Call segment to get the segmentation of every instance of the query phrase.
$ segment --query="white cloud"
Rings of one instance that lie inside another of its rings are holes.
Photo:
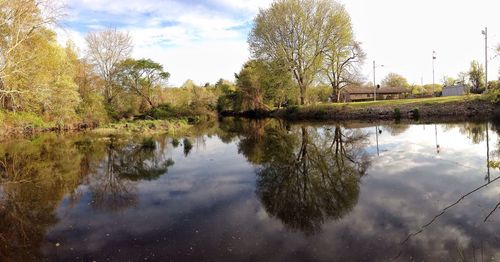
[[[185,1],[173,0],[166,1],[144,0],[115,1],[111,0],[66,0],[68,15],[65,20],[77,44],[81,44],[82,35],[89,30],[99,30],[106,27],[114,27],[131,32],[135,42],[134,56],[151,58],[165,65],[172,74],[171,84],[179,85],[189,77],[198,83],[211,82],[221,77],[232,79],[233,73],[238,71],[249,55],[246,41],[250,23],[260,8],[268,7],[272,0],[210,0],[206,1],[194,0]],[[375,60],[386,67],[377,69],[377,82],[390,72],[395,72],[406,76],[410,83],[420,83],[421,79],[426,83],[432,82],[431,50],[436,50],[438,55],[436,62],[436,82],[440,82],[443,76],[456,76],[458,72],[468,70],[470,61],[475,59],[484,64],[484,41],[481,31],[485,25],[489,26],[491,46],[500,42],[500,29],[496,13],[500,8],[500,1],[479,0],[474,2],[445,0],[439,2],[428,0],[411,2],[392,0],[371,1],[351,0],[342,0],[352,18],[356,35],[368,55],[366,64],[363,71],[368,81],[372,79],[371,61]],[[497,78],[500,65],[500,58],[490,61],[489,72],[489,79]]]

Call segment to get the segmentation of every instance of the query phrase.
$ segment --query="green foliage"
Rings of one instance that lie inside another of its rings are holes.
[[[168,104],[163,104],[162,105],[158,105],[158,106],[153,108],[145,114],[147,116],[154,119],[165,119],[172,118],[178,116],[177,110],[173,108]]]
[[[400,75],[395,73],[390,73],[382,80],[381,85],[384,87],[394,87],[405,88],[409,88],[410,86],[408,83],[407,79]]]
[[[500,104],[500,87],[496,87],[498,88],[490,89],[489,89],[487,93],[484,96],[487,101],[496,104]]]
[[[417,107],[415,108],[414,108],[410,111],[412,115],[412,118],[417,119],[419,119],[420,115],[419,108]]]
[[[500,171],[500,161],[491,161],[488,163],[489,167],[490,167],[494,169],[499,169]]]
[[[154,107],[157,99],[158,90],[167,81],[170,76],[170,73],[164,71],[162,65],[153,61],[150,59],[141,59],[137,60],[129,58],[121,62],[118,66],[117,71],[118,71],[117,76],[119,83],[123,90],[122,92],[126,93],[129,95],[137,95],[141,101],[141,108],[146,107],[145,102],[150,107]]]
[[[332,91],[331,87],[324,85],[319,85],[321,86],[312,87],[307,90],[306,95],[306,99],[309,104],[313,104],[324,103],[329,102],[332,92]]]
[[[77,108],[76,112],[82,120],[82,122],[87,123],[92,123],[101,124],[109,122],[109,116],[106,110],[104,98],[100,95],[96,93],[90,93],[82,95],[82,100],[80,104]]]
[[[479,64],[476,60],[472,60],[468,75],[471,86],[471,92],[474,93],[480,93],[484,90],[485,84],[484,79],[485,81],[485,74],[483,66]]]
[[[333,50],[334,55],[339,55],[339,49],[338,40],[349,39],[352,35],[350,33],[351,27],[349,15],[343,6],[335,1],[325,0],[305,0],[301,1],[291,0],[281,0],[273,2],[268,9],[261,9],[257,16],[248,40],[253,58],[269,61],[279,61],[286,70],[292,73],[300,93],[300,103],[304,105],[307,90],[318,78],[325,61],[325,55],[328,51]],[[333,58],[333,62],[342,60]]]
[[[395,119],[401,119],[401,112],[400,108],[395,108],[394,111],[394,115]]]
[[[0,111],[0,123],[3,123],[4,128],[10,126],[24,128],[48,128],[53,127],[53,123],[44,121],[40,116],[34,113],[28,112],[4,112]]]

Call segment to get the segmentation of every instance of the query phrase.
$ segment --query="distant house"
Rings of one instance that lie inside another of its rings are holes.
[[[372,101],[374,96],[374,87],[363,87],[355,86],[353,87],[347,87],[342,91],[341,98],[343,102],[368,101]],[[377,96],[377,100],[382,100],[401,99],[409,97],[411,91],[404,88],[386,87],[377,88],[376,94]]]
[[[442,95],[443,97],[450,96],[461,96],[466,94],[466,88],[464,85],[458,84],[459,85],[447,86],[443,87],[442,91]]]

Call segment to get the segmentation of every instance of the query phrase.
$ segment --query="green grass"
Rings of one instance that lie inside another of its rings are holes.
[[[339,107],[360,108],[364,108],[384,106],[393,106],[416,105],[427,105],[440,104],[454,102],[470,101],[482,98],[480,95],[471,95],[469,96],[458,96],[446,97],[424,98],[410,99],[388,100],[370,101],[362,102],[340,103],[328,103],[311,106],[319,108],[323,107]]]

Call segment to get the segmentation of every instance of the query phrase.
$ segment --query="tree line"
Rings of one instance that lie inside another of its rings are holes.
[[[15,122],[19,118],[34,118],[59,125],[64,125],[81,122],[99,124],[114,120],[145,115],[160,104],[169,104],[185,114],[199,114],[215,111],[217,98],[214,88],[204,88],[194,85],[186,85],[178,89],[166,88],[170,75],[161,64],[146,58],[136,59],[131,57],[133,46],[132,38],[128,33],[112,29],[88,33],[85,38],[86,45],[85,52],[80,53],[73,43],[69,42],[64,46],[58,43],[53,29],[60,18],[62,10],[48,0],[22,0],[16,1],[0,0],[0,119],[3,123],[9,115]]]

